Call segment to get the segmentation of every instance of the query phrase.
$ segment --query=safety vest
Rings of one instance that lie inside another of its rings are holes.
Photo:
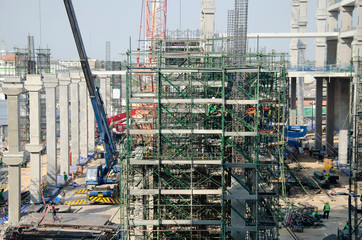
[[[349,224],[346,224],[344,229],[347,230],[349,230]]]
[[[324,209],[324,211],[328,212],[329,210],[330,212],[330,205],[329,204],[325,204]]]
[[[326,182],[328,179],[328,175],[325,175],[324,178]]]

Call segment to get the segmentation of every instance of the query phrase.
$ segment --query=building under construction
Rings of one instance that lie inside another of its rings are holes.
[[[188,47],[195,39],[182,39],[176,45],[174,40],[158,41],[159,46],[153,65],[144,67],[132,62],[133,56],[130,52],[127,76],[127,134],[125,158],[121,162],[121,227],[129,239],[169,239],[173,238],[240,239],[275,239],[278,235],[278,222],[276,213],[279,203],[278,195],[284,185],[279,181],[283,175],[284,137],[288,83],[285,70],[286,64],[284,55],[273,54],[269,55],[253,54],[240,58],[232,57],[228,52],[205,52],[200,47],[195,51],[187,51],[179,46]],[[178,45],[177,51],[169,52],[162,49],[172,46]]]

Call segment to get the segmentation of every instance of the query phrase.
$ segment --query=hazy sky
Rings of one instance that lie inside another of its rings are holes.
[[[28,34],[33,35],[35,39],[35,47],[50,48],[52,57],[62,59],[73,60],[78,58],[73,37],[62,0],[0,0],[1,19],[0,24],[0,40],[4,40],[7,51],[17,47],[26,47]],[[125,52],[129,46],[129,37],[132,37],[132,48],[136,49],[140,24],[141,4],[143,0],[73,0],[73,3],[82,34],[86,49],[89,58],[105,59],[105,41],[111,41],[111,60],[119,60],[123,57],[119,54]],[[249,8],[248,29],[249,33],[262,32],[290,32],[291,0],[249,0]],[[181,24],[181,29],[200,29],[200,18],[201,0],[168,0],[167,29],[178,29]],[[216,6],[216,32],[226,32],[227,26],[227,11],[234,8],[234,0],[215,0]],[[260,41],[261,47],[268,45],[267,50],[274,49],[278,51],[289,52],[289,39],[269,39]],[[317,1],[310,1],[308,11],[308,31],[315,31],[315,12]],[[309,59],[314,59],[314,40],[308,40],[308,49],[307,54]],[[251,40],[248,48],[255,49],[255,40]]]

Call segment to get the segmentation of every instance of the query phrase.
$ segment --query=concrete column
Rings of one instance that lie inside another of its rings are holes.
[[[297,78],[293,77],[291,79],[291,90],[290,94],[291,98],[290,109],[290,121],[289,125],[296,125],[296,79]]]
[[[88,149],[91,149],[89,150],[94,151],[95,149],[95,119],[93,107],[91,101],[89,97],[88,99]]]
[[[315,126],[315,149],[320,150],[322,149],[322,114],[323,94],[323,78],[316,78],[316,93],[315,100],[316,98],[316,103]]]
[[[69,89],[68,87],[70,83],[70,77],[69,73],[62,73],[58,74],[59,84],[59,89],[60,121],[60,165],[61,173],[66,172],[68,175],[69,171]]]
[[[299,0],[299,20],[298,18],[299,26],[299,32],[302,33],[307,32],[307,10],[308,0]],[[306,54],[307,40],[305,39],[298,39],[298,65],[305,65],[306,63]]]
[[[20,150],[19,131],[19,96],[24,90],[24,86],[22,81],[20,77],[12,77],[6,76],[3,83],[2,88],[3,93],[7,95],[8,126],[8,152],[4,154],[3,159],[4,163],[8,165],[8,186],[9,214],[9,224],[14,225],[18,223],[20,219],[20,212],[21,204],[20,206],[21,194],[21,179],[20,164],[24,158],[24,153],[19,151]]]
[[[346,67],[350,66],[351,54],[352,39],[345,39],[339,38],[339,40],[337,46],[337,64],[342,67]]]
[[[340,164],[345,165],[347,164],[348,152],[348,140],[349,118],[349,97],[350,95],[349,78],[344,79],[340,78],[341,79],[336,79],[334,101],[335,101],[334,112],[334,128],[339,130],[338,158]]]
[[[317,23],[316,30],[318,32],[325,32],[326,30],[327,16],[327,11],[326,7],[327,5],[327,1],[325,0],[318,0],[317,6],[316,19],[316,25]],[[322,67],[325,65],[326,61],[326,39],[324,38],[316,38],[315,41],[316,52],[315,55],[315,65],[318,67]]]
[[[327,88],[327,113],[326,120],[327,118],[326,129],[326,142],[327,154],[332,155],[334,154],[334,104],[334,99],[335,83],[333,79],[329,79],[328,81]]]
[[[86,82],[84,77],[81,77],[81,80],[79,84],[79,88],[80,108],[80,137],[80,156],[87,158],[88,154],[88,109],[88,92]]]
[[[106,114],[108,114],[107,111],[107,107],[106,109],[107,103],[107,92],[106,77],[100,77],[100,93],[104,106],[104,107]]]
[[[112,91],[111,83],[111,79],[112,78],[108,77],[106,79],[106,102],[107,104],[105,105],[108,117],[111,117],[112,115],[111,109],[112,103],[111,99]]]
[[[342,38],[341,37],[338,39],[337,50],[337,64],[338,64],[344,67],[350,65],[352,39]],[[340,32],[352,31],[352,15],[354,7],[342,7],[340,8],[341,16],[341,27]]]
[[[40,144],[40,92],[43,88],[43,84],[41,75],[27,75],[27,79],[25,82],[25,88],[29,92],[30,126],[30,143],[25,146],[25,148],[30,154],[30,169],[31,173],[30,192],[30,199],[31,203],[39,203],[42,201],[41,192],[41,152],[45,146],[42,144]]]
[[[299,0],[292,0],[292,9],[291,28],[291,33],[298,33],[299,31]],[[290,41],[290,56],[291,54],[290,62],[292,67],[294,67],[298,65],[298,39],[296,38],[292,38]]]
[[[362,17],[358,17],[357,20],[357,27],[356,32],[354,37],[353,46],[353,55],[355,60],[357,60],[362,54]],[[358,1],[356,4],[357,10],[357,16],[362,16],[362,1]]]
[[[298,80],[298,90],[297,88],[298,96],[297,104],[298,108],[297,121],[297,125],[304,125],[304,79],[303,77],[299,77]]]
[[[57,186],[58,162],[57,164],[57,138],[56,133],[57,135],[56,114],[56,88],[58,85],[58,80],[55,74],[44,74],[44,85],[46,93],[46,127],[47,165],[47,185],[53,188]]]
[[[201,0],[201,33],[204,47],[205,51],[210,52],[212,51],[212,41],[207,41],[208,38],[212,38],[214,36],[215,28],[215,11],[216,9],[215,4],[215,0]]]
[[[70,74],[71,80],[70,88],[71,94],[71,146],[72,160],[71,164],[76,166],[79,162],[79,108],[79,91],[80,73],[78,72],[71,72],[71,76]]]
[[[338,63],[337,62],[337,40],[327,40],[327,64],[329,65]],[[334,32],[338,31],[338,19],[339,13],[338,11],[334,11],[332,12],[328,12],[328,31],[330,32]]]
[[[352,26],[353,20],[352,16],[354,8],[355,7],[348,7],[344,6],[340,8],[341,18],[341,27],[340,31],[343,32],[350,31],[352,30]]]

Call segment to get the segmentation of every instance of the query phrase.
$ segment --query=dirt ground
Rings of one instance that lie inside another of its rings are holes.
[[[318,213],[323,215],[323,208],[326,201],[329,201],[331,208],[329,219],[322,219],[323,225],[317,228],[309,227],[311,228],[304,228],[304,232],[296,232],[296,234],[300,240],[322,239],[332,234],[336,234],[337,236],[338,228],[343,229],[348,218],[348,196],[329,196],[325,193],[340,192],[349,192],[349,187],[348,183],[349,179],[347,175],[337,169],[336,171],[339,176],[338,184],[331,185],[330,189],[324,189],[324,191],[308,188],[310,187],[305,187],[309,194],[308,195],[303,192],[300,187],[294,187],[288,197],[287,202],[281,201],[283,205],[302,203],[308,203],[318,208]],[[325,165],[323,161],[319,161],[315,158],[311,157],[307,154],[302,154],[297,155],[298,160],[305,170],[297,171],[297,175],[300,176],[306,174],[306,173],[312,176],[314,171],[322,171]],[[286,240],[293,239],[287,231],[283,227],[280,231],[280,240]],[[290,164],[290,167],[297,166],[297,164]],[[338,137],[334,140],[338,141]]]

